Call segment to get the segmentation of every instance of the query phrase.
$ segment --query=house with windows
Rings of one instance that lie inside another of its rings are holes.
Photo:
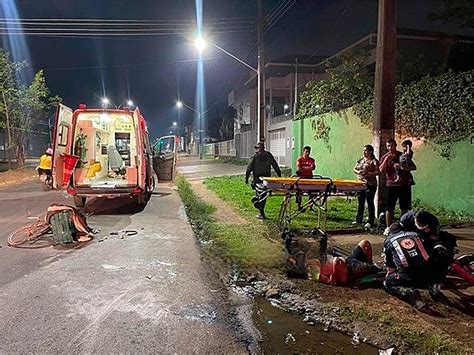
[[[366,65],[369,71],[375,72],[377,33],[371,33],[331,56],[312,58],[297,55],[289,56],[265,64],[265,93],[266,113],[265,117],[266,139],[266,148],[273,154],[280,165],[290,167],[294,149],[299,150],[303,147],[295,147],[292,126],[293,115],[298,106],[297,97],[305,89],[308,82],[316,80],[324,80],[327,76],[326,70],[327,60],[337,64],[337,60],[342,54],[355,50],[366,52]],[[470,70],[473,65],[471,59],[474,55],[474,38],[465,36],[408,29],[397,29],[397,74],[401,80],[403,76],[425,75],[448,68],[458,71]],[[254,152],[253,146],[257,140],[257,78],[254,72],[249,71],[249,76],[240,82],[228,96],[228,105],[236,108],[236,115],[234,123],[234,135],[235,157],[240,158],[249,158]]]

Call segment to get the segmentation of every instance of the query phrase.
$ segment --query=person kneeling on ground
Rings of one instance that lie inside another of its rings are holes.
[[[455,252],[457,245],[455,236],[447,232],[440,229],[440,225],[437,217],[427,211],[422,210],[418,212],[409,211],[402,216],[399,223],[393,223],[390,227],[390,235],[398,233],[401,231],[416,232],[421,238],[424,247],[429,257],[427,269],[427,273],[425,276],[430,296],[435,300],[439,300],[443,298],[440,288],[440,284],[445,280],[448,269],[454,258]]]
[[[387,274],[385,278],[384,285],[387,292],[391,294],[406,300],[417,309],[421,309],[425,305],[421,298],[420,291],[415,288],[428,286],[429,282],[428,274],[430,274],[429,265],[429,256],[422,242],[421,238],[417,232],[409,232],[401,231],[387,237],[384,243],[384,251],[385,261],[387,268]]]
[[[350,255],[346,258],[329,255],[324,255],[324,257],[310,259],[306,256],[301,257],[290,254],[287,258],[288,272],[291,275],[304,276],[317,281],[323,283],[341,286],[351,286],[357,283],[357,281],[363,277],[376,274],[382,271],[378,266],[373,263],[371,243],[367,240],[362,240],[355,246]]]

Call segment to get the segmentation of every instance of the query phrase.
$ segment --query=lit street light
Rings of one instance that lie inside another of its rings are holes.
[[[265,141],[265,136],[263,120],[264,114],[264,96],[262,92],[263,86],[262,71],[259,64],[257,69],[253,67],[233,54],[221,47],[214,43],[209,42],[209,44],[231,57],[248,68],[255,72],[257,76],[257,108],[258,106],[257,115],[257,125],[258,137],[259,141]],[[194,43],[199,52],[202,53],[203,49],[206,47],[207,43],[201,36],[195,39]]]
[[[202,53],[202,52],[205,48],[207,43],[206,42],[202,37],[199,37],[195,39],[194,43],[199,52]]]
[[[286,104],[284,106],[284,110],[288,110],[289,106],[290,105]]]
[[[183,103],[181,101],[177,101],[176,104],[177,107],[179,108],[183,107]]]
[[[134,105],[133,101],[129,100],[127,102],[127,106],[130,107],[134,106]]]
[[[105,98],[102,98],[101,102],[102,104],[102,108],[105,109],[106,109],[110,102],[110,101],[107,97],[103,97]]]
[[[173,123],[173,126],[177,126],[177,122],[175,120]]]

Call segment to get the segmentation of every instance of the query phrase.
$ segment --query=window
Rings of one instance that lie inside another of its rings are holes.
[[[62,124],[59,125],[58,132],[58,145],[63,147],[67,146],[68,142],[69,132],[70,127],[67,125],[62,123]]]

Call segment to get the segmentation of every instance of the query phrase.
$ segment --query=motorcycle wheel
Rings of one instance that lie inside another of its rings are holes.
[[[51,178],[50,180],[47,175],[43,174],[41,175],[40,176],[40,180],[43,192],[44,191],[50,191],[52,186],[51,182]]]

